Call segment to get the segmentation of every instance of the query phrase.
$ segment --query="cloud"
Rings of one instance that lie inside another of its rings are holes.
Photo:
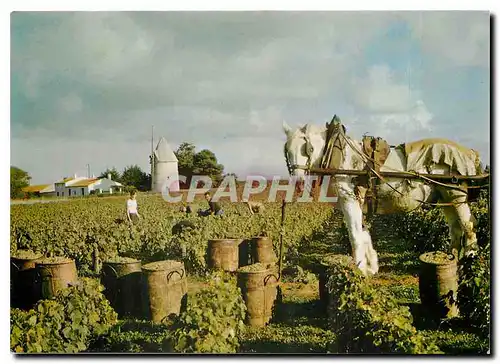
[[[285,168],[282,153],[282,120],[301,124],[311,122],[322,125],[337,113],[353,133],[372,131],[391,134],[391,138],[402,139],[408,133],[446,132],[445,123],[449,121],[465,135],[470,132],[464,126],[470,118],[463,109],[473,110],[481,133],[488,134],[488,109],[483,103],[490,86],[476,80],[488,80],[489,70],[487,59],[489,39],[489,18],[483,14],[469,13],[458,14],[418,13],[377,12],[217,12],[23,13],[12,14],[11,104],[12,162],[34,172],[34,181],[57,178],[63,173],[73,173],[73,164],[114,165],[120,168],[134,161],[146,169],[152,124],[157,136],[164,136],[174,146],[186,141],[213,149],[229,172],[264,169],[271,171]],[[411,66],[411,83],[406,73],[409,48],[414,49],[416,60]],[[395,39],[398,27],[411,30],[411,36]],[[48,146],[44,153],[34,153],[29,149]]]
[[[418,41],[422,48],[426,53],[439,59],[443,65],[489,67],[490,29],[490,14],[486,11],[467,12],[457,11],[452,12],[421,12],[408,17],[408,21],[412,28],[412,35],[413,39]]]
[[[83,107],[83,102],[81,98],[76,94],[75,93],[71,93],[67,95],[62,97],[58,100],[58,108],[61,113],[68,114],[76,113],[82,111]]]
[[[424,102],[420,99],[421,91],[412,89],[408,83],[398,82],[390,68],[386,65],[374,65],[367,72],[367,77],[360,77],[353,80],[351,88],[353,108],[358,112],[358,121],[356,127],[370,130],[370,134],[381,136],[393,140],[408,141],[409,135],[415,136],[420,132],[432,132],[431,122],[434,116],[428,109]]]
[[[412,101],[408,84],[396,83],[389,67],[385,65],[374,65],[368,71],[368,78],[358,79],[353,80],[352,88],[353,100],[356,107],[371,113],[392,113],[396,112],[400,113],[408,111],[411,106]]]

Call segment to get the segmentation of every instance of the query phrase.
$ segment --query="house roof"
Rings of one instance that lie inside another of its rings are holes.
[[[173,151],[169,145],[164,137],[161,137],[159,141],[156,149],[155,152],[156,159],[161,162],[178,162],[178,160]]]
[[[86,187],[99,181],[101,179],[97,178],[93,178],[91,179],[84,179],[77,182],[66,187]]]
[[[66,183],[74,179],[74,177],[67,177],[63,179],[56,182],[55,183],[57,184],[62,183]]]
[[[23,190],[21,191],[30,193],[28,192],[34,193],[39,192],[50,186],[49,184],[45,184],[43,185],[36,185],[28,186],[21,189]]]

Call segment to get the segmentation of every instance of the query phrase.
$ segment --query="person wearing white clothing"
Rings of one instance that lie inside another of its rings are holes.
[[[131,224],[136,223],[139,219],[140,221],[140,216],[138,212],[136,196],[136,192],[135,190],[130,192],[130,197],[127,201],[127,216],[128,220]]]

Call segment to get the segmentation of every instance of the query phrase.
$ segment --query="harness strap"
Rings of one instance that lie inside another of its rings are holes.
[[[457,187],[444,184],[421,175],[418,172],[408,171],[407,172],[425,180],[431,183],[443,186],[447,188],[453,189],[457,190],[461,192],[466,192],[462,189]],[[466,204],[468,202],[460,202],[456,203],[452,202],[446,203],[433,203],[425,201],[415,198],[412,199],[416,201],[426,205],[443,207],[444,206],[457,206],[462,204]],[[375,160],[371,158],[364,153],[359,151],[356,147],[354,147],[349,139],[343,136],[349,146],[366,161],[367,160],[371,161],[375,166],[377,163]],[[402,196],[404,194],[393,187],[374,169],[367,162],[367,166],[370,172],[374,173],[381,181],[385,183],[393,190]],[[391,170],[393,168],[387,167]],[[394,168],[393,171],[397,171]],[[371,179],[369,177],[369,182]]]

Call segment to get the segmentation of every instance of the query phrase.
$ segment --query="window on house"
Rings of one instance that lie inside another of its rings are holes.
[[[59,197],[59,192],[57,192],[57,196]]]
[[[71,189],[68,190],[68,195],[71,196]]]
[[[61,195],[64,196],[64,192],[63,191]]]
[[[85,193],[84,188],[81,188],[81,194],[84,195],[85,195]]]

